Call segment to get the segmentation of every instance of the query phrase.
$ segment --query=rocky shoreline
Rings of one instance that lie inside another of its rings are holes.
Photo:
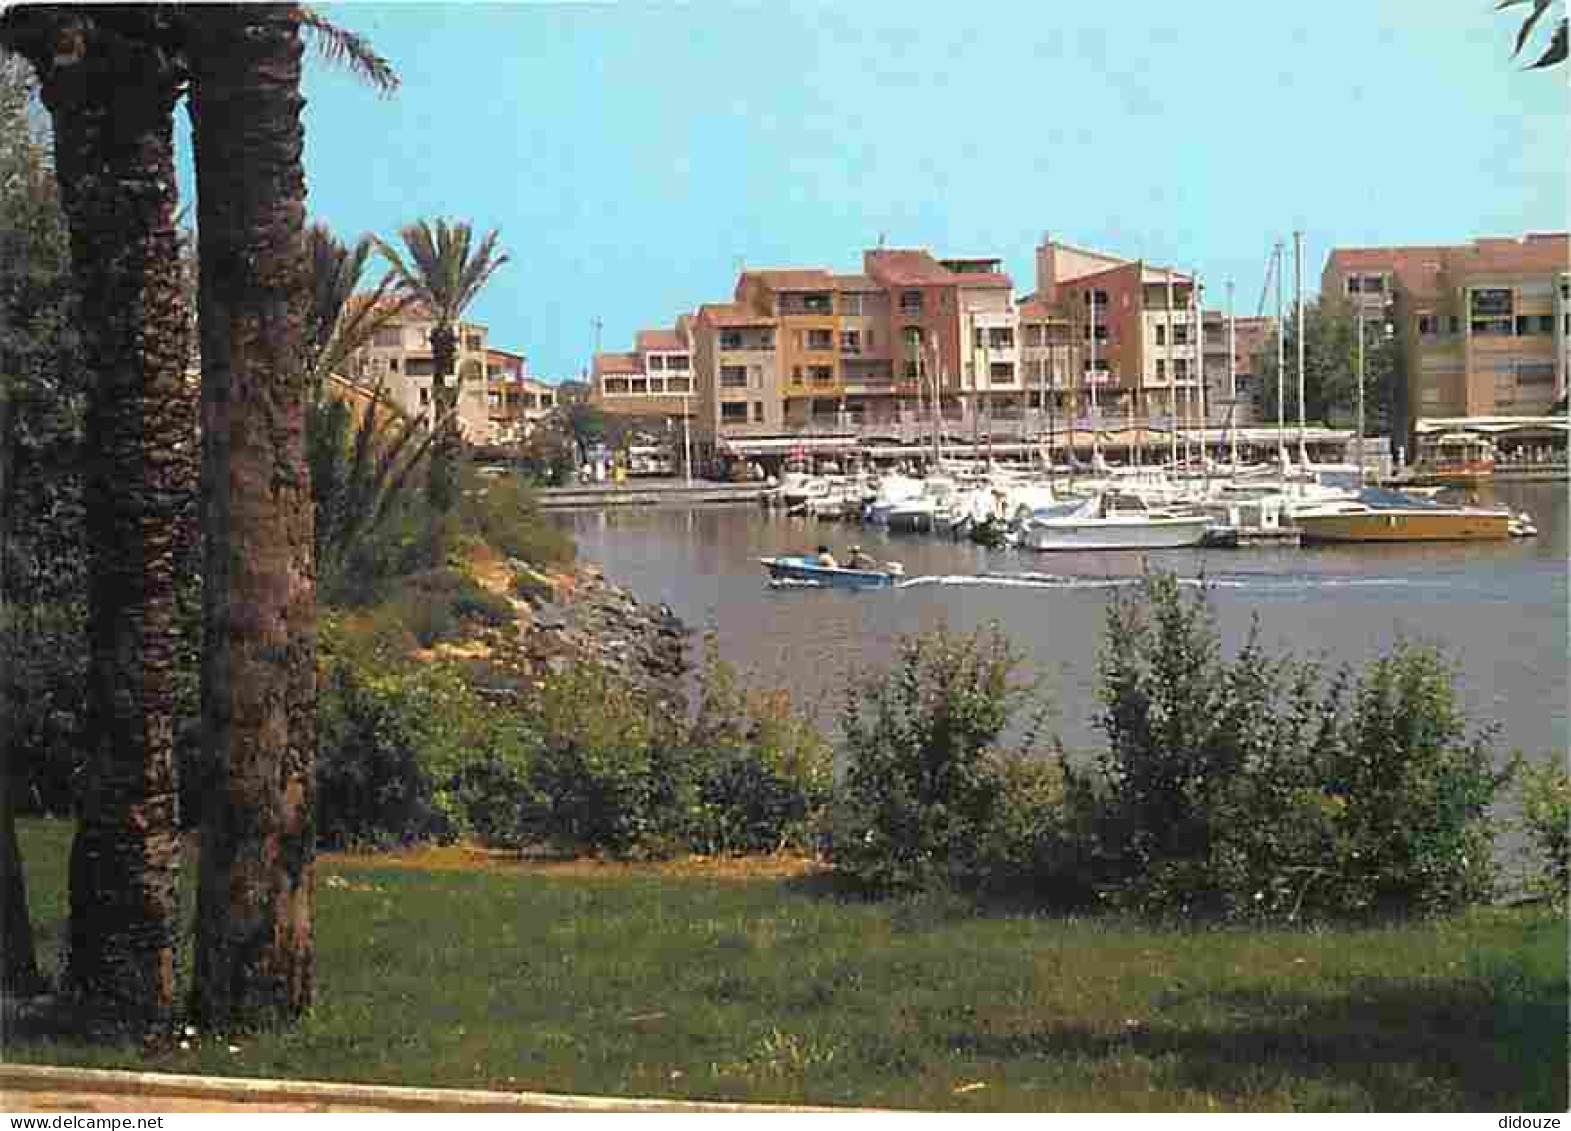
[[[522,602],[528,613],[519,617],[521,653],[536,676],[560,672],[576,662],[588,661],[600,664],[673,709],[685,708],[684,680],[690,668],[686,645],[693,631],[665,604],[645,603],[627,589],[609,582],[600,566],[581,564],[567,574],[545,575],[516,560],[508,563],[512,572],[527,579]]]

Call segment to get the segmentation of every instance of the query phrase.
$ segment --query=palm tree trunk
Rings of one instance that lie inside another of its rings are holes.
[[[76,38],[23,48],[39,73],[43,98],[53,117],[57,166],[82,314],[80,325],[91,381],[87,405],[85,483],[89,560],[90,669],[86,693],[87,781],[71,856],[66,987],[80,998],[90,1021],[127,1033],[157,1031],[171,1018],[175,983],[177,831],[171,713],[174,612],[173,545],[182,463],[194,439],[192,401],[185,377],[186,333],[180,293],[172,114],[179,78],[162,55],[117,36],[96,33],[91,26]]]
[[[457,337],[453,327],[439,324],[431,332],[434,379],[433,401],[436,407],[437,434],[433,444],[428,476],[428,500],[438,520],[450,512],[456,504],[458,495],[457,466],[461,446],[456,417],[452,410],[457,402],[459,394],[456,384],[448,385],[454,375]]]
[[[203,686],[204,748],[219,777],[204,812],[193,1007],[204,1023],[223,1027],[260,1025],[295,1017],[310,1005],[313,981],[315,602],[313,511],[305,446],[306,405],[303,333],[309,294],[305,247],[300,12],[293,4],[195,6],[189,13],[195,64],[191,101],[198,185],[203,396],[206,569]]]

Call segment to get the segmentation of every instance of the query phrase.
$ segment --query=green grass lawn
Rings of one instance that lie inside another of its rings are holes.
[[[318,996],[313,1016],[292,1031],[264,1037],[197,1036],[190,1050],[158,1057],[18,1037],[7,1041],[7,1059],[64,1064],[379,1083],[936,1109],[1089,1110],[1565,1110],[1567,1106],[1567,932],[1564,918],[1544,910],[1492,910],[1416,925],[1318,932],[1165,929],[1014,913],[979,913],[962,901],[933,897],[879,904],[834,898],[821,878],[725,877],[633,868],[596,872],[517,867],[483,871],[417,870],[370,857],[324,861],[318,873]],[[21,829],[41,954],[53,956],[62,938],[69,825],[32,821]]]

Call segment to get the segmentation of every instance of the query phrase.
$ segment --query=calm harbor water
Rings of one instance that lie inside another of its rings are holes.
[[[864,527],[777,516],[750,507],[658,508],[572,512],[558,516],[578,541],[580,559],[601,564],[609,577],[650,601],[665,601],[695,630],[717,629],[722,655],[748,672],[755,684],[785,688],[827,723],[837,715],[849,671],[888,662],[898,638],[943,624],[960,631],[998,622],[1024,656],[1056,708],[1055,729],[1072,751],[1096,748],[1094,684],[1104,614],[1111,593],[1140,575],[1144,563],[1211,586],[1219,627],[1229,648],[1241,642],[1256,614],[1268,649],[1340,663],[1361,664],[1403,635],[1439,644],[1458,666],[1465,706],[1472,718],[1500,723],[1502,752],[1516,747],[1534,756],[1568,749],[1568,495],[1564,484],[1497,484],[1484,498],[1532,513],[1540,532],[1537,538],[1496,544],[1058,554],[989,549],[925,535],[893,535]],[[841,553],[854,542],[878,558],[900,560],[912,582],[894,590],[859,592],[768,588],[758,558],[815,546],[824,541]]]

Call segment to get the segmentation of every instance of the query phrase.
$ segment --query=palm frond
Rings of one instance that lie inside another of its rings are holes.
[[[509,259],[495,250],[500,234],[494,229],[484,237],[478,249],[472,252],[474,238],[472,226],[466,222],[437,218],[434,223],[423,220],[404,226],[399,233],[408,257],[407,261],[397,250],[380,241],[377,245],[399,278],[401,287],[429,306],[433,321],[448,327],[454,326],[497,268]]]
[[[1568,20],[1562,19],[1552,35],[1549,46],[1541,57],[1527,69],[1537,69],[1565,62],[1568,56]]]
[[[302,6],[299,10],[302,27],[310,33],[309,38],[320,56],[332,64],[344,67],[373,86],[380,95],[390,95],[398,89],[400,81],[391,64],[377,53],[363,36],[332,23],[310,6]]]

